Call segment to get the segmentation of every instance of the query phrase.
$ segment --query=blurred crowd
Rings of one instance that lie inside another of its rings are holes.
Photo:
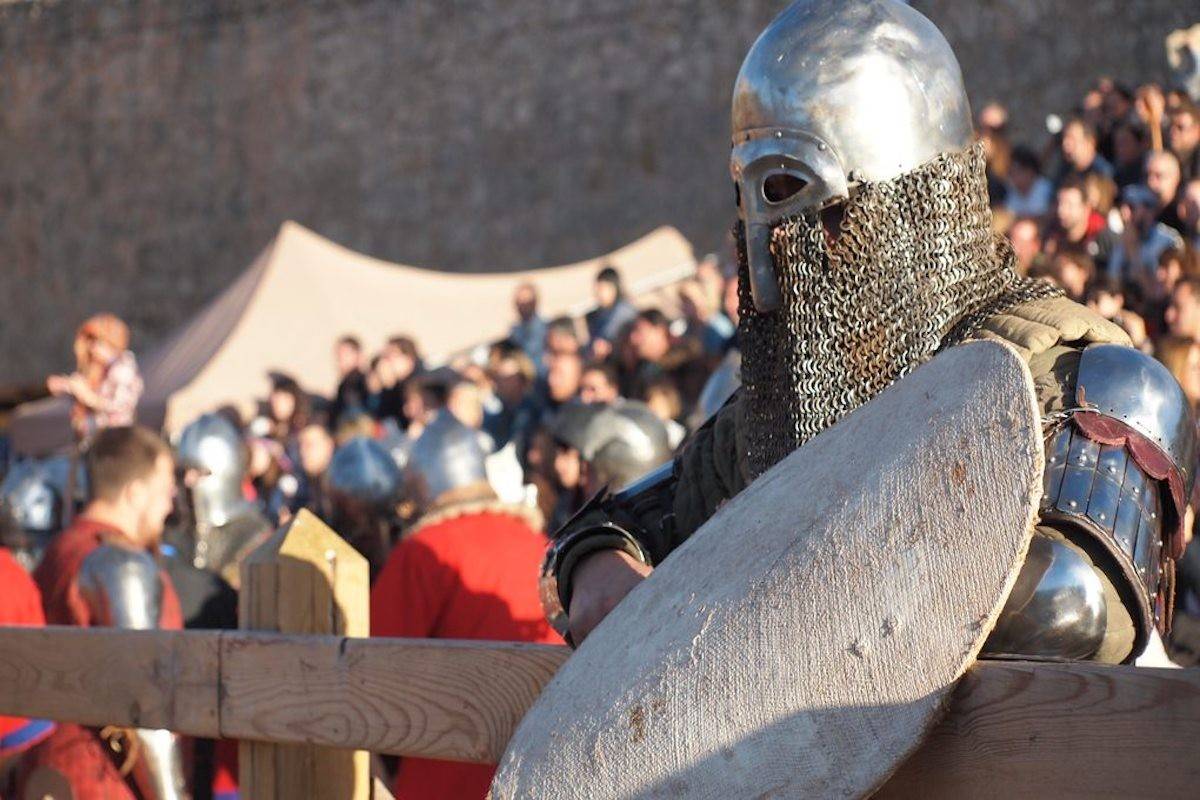
[[[727,265],[710,255],[666,297],[677,313],[632,304],[617,269],[606,266],[595,275],[593,309],[581,317],[544,317],[535,285],[514,286],[509,335],[438,365],[427,364],[417,336],[397,334],[372,353],[351,333],[330,344],[338,385],[328,397],[310,392],[306,375],[271,374],[269,391],[249,419],[230,408],[213,409],[181,428],[170,442],[133,423],[143,385],[124,322],[107,313],[88,320],[75,333],[76,371],[47,379],[49,392],[69,399],[75,446],[68,454],[11,464],[0,490],[0,566],[24,587],[7,598],[24,610],[0,619],[11,624],[123,625],[103,587],[77,597],[77,589],[111,553],[149,558],[160,567],[161,606],[147,613],[165,628],[236,628],[241,561],[276,531],[307,511],[324,521],[366,559],[371,582],[371,635],[563,643],[545,618],[535,578],[551,534],[604,487],[615,490],[668,461],[689,430],[715,411],[737,386],[736,283]],[[7,778],[20,786],[36,768],[56,768],[83,794],[101,790],[117,797],[133,778],[111,771],[109,752],[155,752],[149,741],[137,747],[75,725],[0,719],[0,795],[4,788],[3,753],[25,751]],[[418,759],[380,767],[400,797],[483,796],[492,769]],[[230,742],[193,742],[187,781],[196,797],[233,797],[236,791],[236,749]]]
[[[976,126],[988,152],[989,189],[997,230],[1008,237],[1022,272],[1058,283],[1071,297],[1125,328],[1136,346],[1157,356],[1172,370],[1195,405],[1200,399],[1200,270],[1200,110],[1186,94],[1150,84],[1135,89],[1106,78],[1087,91],[1068,117],[1048,116],[1045,134],[1040,141],[1014,141],[1009,131],[1007,110],[998,104],[986,105],[979,113]]]
[[[326,521],[366,558],[372,579],[372,635],[562,642],[544,620],[534,576],[550,535],[605,486],[615,490],[669,459],[682,440],[721,406],[738,385],[737,282],[731,252],[700,261],[694,275],[675,286],[672,310],[634,306],[612,266],[594,276],[594,308],[583,316],[545,318],[533,283],[514,286],[509,336],[437,365],[426,363],[418,330],[397,334],[372,353],[350,332],[330,345],[339,383],[330,397],[314,395],[304,375],[274,374],[257,414],[246,420],[230,409],[215,409],[181,430],[170,447],[133,423],[142,384],[124,323],[109,314],[91,318],[76,333],[76,371],[47,379],[49,392],[71,399],[76,448],[59,458],[10,464],[1,491],[0,569],[10,590],[0,623],[108,624],[83,605],[55,601],[98,547],[117,546],[154,555],[178,608],[160,618],[160,627],[235,627],[240,559],[305,509]],[[976,125],[988,153],[989,187],[997,232],[1008,238],[1021,273],[1046,278],[1126,330],[1136,346],[1156,356],[1173,371],[1195,406],[1200,400],[1200,111],[1185,94],[1101,79],[1066,117],[1052,115],[1038,140],[1014,141],[1006,109],[994,103],[981,108]],[[385,768],[398,796],[483,796],[491,770],[412,759]],[[29,760],[53,764],[66,733],[46,722],[0,719],[0,793],[6,756]],[[236,796],[229,743],[198,743],[190,783],[195,796]],[[1200,609],[1194,547],[1180,565],[1179,625]]]

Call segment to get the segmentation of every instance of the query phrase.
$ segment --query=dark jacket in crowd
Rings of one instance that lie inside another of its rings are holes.
[[[590,340],[602,339],[613,343],[624,326],[634,320],[637,315],[637,311],[630,303],[623,299],[618,299],[612,306],[605,308],[596,308],[586,314],[586,324]]]
[[[334,400],[330,408],[329,421],[329,426],[333,431],[348,416],[358,412],[364,412],[368,410],[368,392],[365,374],[359,370],[355,370],[347,374],[339,383]]]

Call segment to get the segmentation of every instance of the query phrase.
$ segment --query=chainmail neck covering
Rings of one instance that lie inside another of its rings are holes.
[[[1025,302],[1062,293],[1048,283],[1019,277],[1013,269],[1014,257],[1006,242],[992,233],[982,148],[977,145],[963,152],[946,154],[892,180],[864,184],[845,205],[840,238],[830,247],[815,209],[782,221],[774,228],[771,246],[783,304],[769,315],[756,313],[749,290],[744,231],[739,223],[739,336],[743,354],[743,393],[738,422],[745,440],[748,477],[752,479],[945,347],[967,339],[987,317]]]

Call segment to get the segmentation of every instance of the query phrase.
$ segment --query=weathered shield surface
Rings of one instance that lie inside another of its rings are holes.
[[[861,797],[880,785],[915,747],[936,719],[954,682],[973,661],[1015,578],[1027,546],[1039,495],[1042,458],[1040,427],[1028,369],[1010,349],[995,343],[973,343],[946,351],[772,469],[726,506],[623,601],[558,673],[518,729],[502,761],[492,791],[498,798],[713,797]]]

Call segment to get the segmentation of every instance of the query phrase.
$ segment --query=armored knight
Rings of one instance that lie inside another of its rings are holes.
[[[785,456],[945,348],[973,338],[999,339],[1015,348],[1031,369],[1043,415],[1047,457],[1041,515],[1028,557],[984,652],[988,656],[1126,662],[1138,656],[1155,630],[1169,623],[1173,563],[1183,553],[1183,517],[1196,462],[1194,424],[1183,392],[1163,366],[1131,348],[1124,332],[1040,282],[1018,277],[1008,245],[992,232],[984,171],[957,60],[934,24],[895,0],[797,1],[770,24],[747,55],[734,87],[731,170],[739,205],[741,389],[685,444],[673,461],[618,494],[595,497],[558,535],[545,563],[543,592],[552,619],[569,610],[569,632],[579,637],[730,498]]]
[[[211,412],[200,417],[183,429],[176,444],[177,457],[186,474],[184,492],[192,518],[192,536],[173,536],[170,543],[179,551],[179,556],[196,568],[219,574],[235,588],[238,583],[237,567],[242,558],[270,533],[270,524],[243,495],[243,482],[246,470],[247,452],[240,436],[232,421]]]

